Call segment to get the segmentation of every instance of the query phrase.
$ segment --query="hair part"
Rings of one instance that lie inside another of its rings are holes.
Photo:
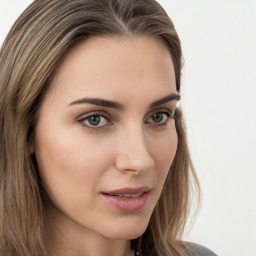
[[[90,37],[125,36],[131,37],[138,36],[147,36],[157,38],[162,41],[169,51],[173,61],[176,81],[176,90],[180,92],[182,57],[180,41],[172,22],[161,6],[153,0],[36,0],[25,10],[15,23],[3,44],[0,54],[0,197],[0,254],[4,256],[20,255],[25,256],[48,256],[44,241],[45,219],[44,195],[34,157],[30,155],[30,147],[41,102],[50,85],[51,78],[61,60],[70,49],[80,42]],[[178,145],[177,152],[161,195],[152,216],[146,232],[139,238],[132,241],[138,247],[142,255],[156,255],[160,256],[169,255],[185,255],[185,245],[180,241],[188,215],[193,184],[199,194],[199,184],[192,164],[187,145],[186,132],[181,110],[178,110],[178,119],[176,123],[178,138]]]

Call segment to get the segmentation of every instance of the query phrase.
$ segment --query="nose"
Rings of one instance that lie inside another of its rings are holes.
[[[142,129],[134,129],[134,128],[122,133],[117,139],[118,141],[116,161],[116,168],[120,171],[139,173],[143,171],[148,171],[153,167],[155,163],[153,157],[151,156],[149,148],[150,146],[143,133]]]

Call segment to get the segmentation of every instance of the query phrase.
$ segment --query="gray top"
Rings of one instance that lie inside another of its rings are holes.
[[[186,256],[218,256],[210,250],[205,247],[195,243],[188,242],[184,242],[186,252]],[[135,251],[134,256],[141,256],[141,254],[137,251]]]
[[[193,243],[189,243],[188,242],[187,247],[191,253],[190,252],[189,256],[218,256],[210,250],[205,247],[198,244]]]

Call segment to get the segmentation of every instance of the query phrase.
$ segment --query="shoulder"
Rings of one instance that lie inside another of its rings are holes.
[[[201,245],[195,243],[187,242],[186,245],[185,245],[188,252],[188,255],[191,256],[217,256],[216,254],[207,248]]]

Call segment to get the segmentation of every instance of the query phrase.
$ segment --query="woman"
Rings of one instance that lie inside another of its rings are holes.
[[[16,22],[7,37],[1,50],[0,67],[1,179],[1,224],[0,255],[45,256],[64,255],[145,255],[214,255],[208,249],[181,241],[189,209],[191,189],[200,190],[188,151],[182,113],[176,106],[179,100],[182,55],[179,38],[171,21],[160,5],[153,0],[36,0],[24,12]]]

